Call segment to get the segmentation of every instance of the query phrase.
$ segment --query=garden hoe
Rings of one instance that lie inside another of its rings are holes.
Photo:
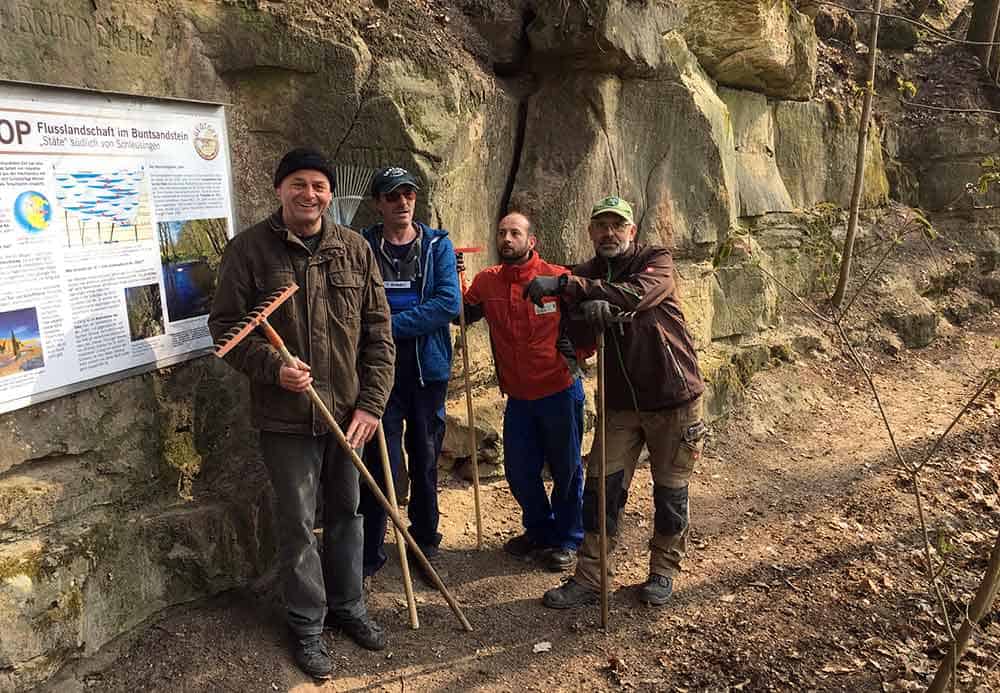
[[[464,295],[467,289],[464,268],[459,274],[463,299],[460,303],[460,336],[463,356],[464,380],[471,454],[476,524],[477,549],[482,551],[482,521],[480,499],[480,485],[477,449],[478,445],[472,399],[466,322],[464,308]],[[458,253],[473,253],[482,251],[482,247],[464,247],[454,249]]]
[[[473,630],[454,598],[407,529],[398,513],[383,493],[355,450],[351,447],[339,425],[312,386],[310,384],[305,392],[322,415],[342,448],[346,452],[379,503],[393,521],[397,531],[401,533],[409,546],[434,583],[465,630],[469,632]],[[282,338],[267,321],[268,317],[300,288],[293,283],[274,291],[241,321],[218,340],[215,346],[215,355],[221,358],[258,327],[262,329],[270,344],[278,351],[286,365],[294,368],[296,361],[285,345]]]

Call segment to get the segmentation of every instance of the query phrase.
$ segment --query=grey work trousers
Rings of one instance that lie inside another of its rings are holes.
[[[366,612],[362,583],[363,521],[359,511],[359,473],[332,434],[313,436],[262,431],[260,437],[261,451],[276,497],[280,568],[288,625],[298,638],[322,633],[327,608],[335,619],[361,618]],[[321,559],[314,533],[317,501],[321,488],[323,495],[323,550]]]

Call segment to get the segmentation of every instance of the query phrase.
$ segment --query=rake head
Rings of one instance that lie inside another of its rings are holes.
[[[269,295],[244,318],[217,340],[214,347],[214,352],[217,357],[223,357],[258,326],[299,289],[298,284],[292,283],[280,288]]]

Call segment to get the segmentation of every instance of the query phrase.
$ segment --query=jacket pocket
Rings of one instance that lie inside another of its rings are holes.
[[[333,319],[340,321],[347,319],[358,319],[363,298],[363,280],[360,274],[347,270],[332,270],[327,273],[328,285],[329,304]]]
[[[257,291],[260,301],[263,301],[268,295],[293,283],[294,281],[294,273],[289,270],[272,270],[262,275],[256,275],[254,279],[255,287]]]

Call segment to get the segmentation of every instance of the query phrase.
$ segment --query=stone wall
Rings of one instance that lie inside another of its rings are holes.
[[[738,253],[715,271],[710,258],[733,230],[749,230],[766,263],[807,288],[810,274],[795,253],[811,227],[803,209],[827,201],[844,204],[844,171],[852,166],[855,114],[837,114],[809,98],[815,71],[815,38],[810,24],[784,0],[742,3],[739,26],[710,20],[733,2],[513,1],[495,12],[468,17],[494,61],[469,57],[459,61],[387,52],[367,42],[351,23],[325,21],[319,10],[297,26],[248,2],[176,0],[0,0],[0,78],[228,103],[239,221],[245,225],[267,214],[275,205],[270,177],[282,151],[304,143],[319,146],[339,162],[371,166],[396,163],[415,169],[426,183],[417,216],[451,231],[456,245],[492,245],[492,229],[507,201],[536,215],[543,254],[553,261],[572,262],[587,256],[586,212],[598,197],[617,192],[636,205],[642,237],[674,247],[686,313],[703,356],[714,416],[724,412],[754,369],[768,361],[761,337],[779,318],[778,292]],[[267,568],[274,556],[268,486],[247,421],[245,382],[216,360],[205,358],[0,416],[0,690],[24,688],[44,679],[73,657],[86,656],[164,607],[244,583]],[[484,330],[472,329],[478,383],[489,388],[490,360]],[[866,194],[872,204],[885,200],[886,183],[876,145]],[[473,271],[489,263],[493,251],[469,258]],[[449,439],[464,440],[455,417]],[[731,59],[738,50],[754,58],[744,63]],[[763,28],[777,26],[777,43]],[[358,223],[372,218],[363,208]]]

